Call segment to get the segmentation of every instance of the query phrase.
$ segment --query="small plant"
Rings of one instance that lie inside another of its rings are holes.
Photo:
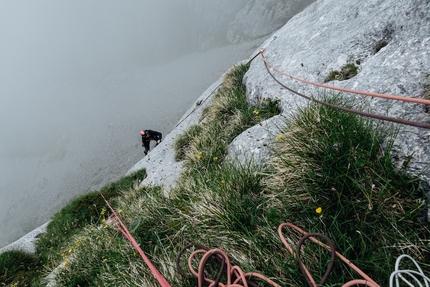
[[[250,65],[240,65],[232,68],[230,72],[224,78],[223,87],[215,94],[211,105],[205,108],[200,119],[201,125],[191,126],[184,134],[179,137],[175,143],[176,160],[185,160],[186,166],[190,167],[206,169],[213,162],[221,163],[226,154],[228,145],[235,137],[248,128],[258,123],[279,113],[278,101],[269,99],[263,99],[254,105],[249,102],[246,97],[246,91],[242,81],[244,75],[248,69]]]
[[[331,71],[328,76],[324,79],[324,83],[334,80],[342,81],[345,80],[349,79],[357,75],[358,71],[358,67],[353,63],[348,63],[342,67],[340,71]]]
[[[174,146],[175,152],[175,160],[178,161],[184,160],[186,154],[192,141],[198,137],[199,137],[201,132],[202,132],[202,127],[199,125],[193,125],[187,130],[182,134],[181,134],[175,142]]]
[[[376,42],[373,47],[373,53],[375,54],[379,52],[380,50],[386,46],[387,46],[388,42],[384,40],[380,40]]]

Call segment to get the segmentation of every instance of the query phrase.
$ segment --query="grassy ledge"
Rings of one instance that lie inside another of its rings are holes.
[[[407,176],[404,171],[395,169],[391,161],[391,138],[395,138],[396,130],[355,115],[313,104],[303,108],[294,118],[287,120],[273,141],[273,155],[266,165],[241,164],[225,161],[228,144],[244,130],[279,112],[276,101],[264,100],[256,106],[247,103],[242,79],[249,66],[237,66],[225,79],[223,89],[216,94],[210,107],[205,110],[199,124],[190,128],[176,141],[177,160],[183,160],[185,168],[175,189],[166,198],[161,187],[141,187],[137,184],[144,174],[128,179],[128,185],[111,189],[109,200],[149,258],[173,286],[197,286],[195,277],[179,274],[176,259],[182,248],[190,243],[199,243],[211,248],[220,248],[226,252],[233,264],[238,265],[246,272],[258,272],[272,279],[282,286],[305,286],[306,282],[301,274],[296,260],[282,247],[276,228],[283,222],[291,222],[309,232],[321,232],[335,242],[336,249],[383,286],[387,285],[397,257],[404,253],[416,258],[426,273],[430,268],[430,234],[427,222],[421,221],[425,205],[419,179]],[[109,215],[103,202],[90,194],[75,200],[54,216],[47,232],[39,239],[36,255],[30,258],[16,254],[0,254],[0,275],[12,286],[45,286],[49,282],[62,286],[159,286],[142,260],[122,234],[109,223]],[[317,281],[326,270],[328,254],[314,244],[307,244],[304,261]],[[338,260],[325,286],[337,286],[358,276]],[[21,273],[20,277],[14,277],[9,266],[1,265],[12,260],[9,255],[17,262],[15,266],[33,266],[36,272]],[[321,96],[325,101],[348,106],[354,105],[337,95]],[[299,237],[293,232],[284,232],[291,242],[296,245]],[[185,270],[188,253],[178,259],[180,268]]]

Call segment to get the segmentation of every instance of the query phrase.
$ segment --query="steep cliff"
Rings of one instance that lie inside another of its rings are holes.
[[[312,4],[272,35],[250,58],[264,48],[264,54],[268,61],[280,70],[307,80],[322,83],[332,71],[340,71],[345,64],[354,64],[359,72],[349,79],[329,81],[329,85],[353,89],[418,98],[429,98],[430,50],[430,4],[429,0],[409,1],[380,0],[362,1],[348,1],[322,0]],[[291,93],[275,82],[268,73],[260,55],[252,61],[251,67],[244,80],[250,102],[264,98],[280,99],[282,114],[253,127],[241,134],[230,144],[229,151],[230,158],[241,161],[251,158],[263,162],[270,154],[270,145],[276,137],[277,125],[307,104],[307,100]],[[176,138],[192,125],[197,124],[204,107],[210,104],[212,96],[222,82],[222,78],[213,84],[199,97],[169,134],[165,135],[162,143],[134,166],[130,169],[129,173],[142,168],[146,168],[148,176],[141,184],[151,186],[163,186],[166,194],[175,183],[183,169],[183,163],[175,161],[174,146]],[[430,180],[430,171],[428,167],[430,160],[430,130],[406,125],[398,125],[399,131],[393,151],[396,163],[400,166],[405,162],[409,162],[408,172],[413,175],[420,175],[427,184]],[[430,123],[429,106],[361,96],[349,96],[359,99],[361,107],[374,113],[421,122]],[[278,79],[293,89],[308,95],[318,95],[317,88],[278,75]],[[9,248],[30,244],[33,240],[24,240]]]
[[[346,64],[353,64],[357,69],[357,74],[349,79],[328,81],[329,85],[359,90],[417,98],[423,98],[429,89],[430,43],[430,2],[425,0],[412,2],[408,1],[389,1],[377,0],[364,2],[324,0],[312,4],[272,35],[255,53],[264,48],[264,54],[268,61],[280,70],[301,78],[318,83],[323,83],[331,71],[340,71]],[[230,157],[242,160],[252,158],[263,161],[270,153],[269,147],[280,120],[290,117],[299,109],[307,104],[307,100],[295,95],[283,88],[270,77],[262,59],[259,55],[253,61],[244,81],[250,102],[264,98],[279,98],[283,110],[282,114],[254,127],[238,136],[231,144],[229,149]],[[177,136],[193,124],[197,123],[202,110],[210,101],[211,94],[221,82],[221,79],[215,83],[196,101],[177,126],[165,139],[163,143],[133,167],[131,171],[142,168],[147,168],[148,177],[143,184],[165,186],[166,190],[174,183],[182,168],[181,162],[175,162],[174,157],[173,144]],[[428,167],[430,160],[430,130],[406,125],[398,125],[399,131],[394,148],[394,159],[399,166],[409,162],[408,172],[413,175],[421,175],[425,182],[430,180],[430,171]],[[373,113],[414,121],[430,123],[430,114],[426,105],[355,95],[346,95],[357,99],[360,103],[361,108]],[[291,88],[308,95],[316,95],[321,92],[316,88],[277,74],[278,78]]]

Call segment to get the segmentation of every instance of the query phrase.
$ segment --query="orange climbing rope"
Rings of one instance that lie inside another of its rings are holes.
[[[219,249],[211,249],[199,244],[189,244],[182,249],[177,258],[176,264],[178,272],[182,275],[186,276],[179,264],[181,255],[188,249],[191,247],[196,247],[201,248],[191,253],[188,260],[188,267],[190,271],[198,280],[198,287],[203,287],[206,283],[210,286],[219,287],[252,287],[257,286],[255,283],[249,280],[256,278],[269,284],[275,287],[282,287],[263,275],[252,272],[245,273],[239,266],[232,265],[227,254],[223,251]],[[205,269],[209,260],[213,258],[220,262],[220,270],[215,279],[208,278]],[[193,261],[198,254],[203,255],[199,261],[198,270],[195,270],[193,266]],[[226,276],[226,282],[221,282],[221,278],[224,273]]]
[[[131,243],[141,256],[156,278],[162,287],[171,287],[171,286],[168,282],[158,270],[152,263],[145,254],[129,231],[128,230],[126,226],[121,220],[118,216],[115,211],[108,202],[105,197],[101,194],[102,197],[113,214],[111,218],[111,220],[117,224],[116,226]]]
[[[298,261],[299,267],[309,287],[317,287],[323,285],[332,271],[335,261],[335,257],[339,258],[345,263],[359,274],[364,279],[353,279],[343,284],[342,287],[347,287],[357,285],[362,285],[372,287],[380,287],[376,282],[351,262],[338,252],[335,249],[334,243],[326,236],[320,233],[308,233],[291,223],[283,223],[278,228],[278,233],[281,240],[286,248],[294,257]],[[210,249],[200,244],[189,244],[182,249],[177,258],[176,263],[178,272],[183,276],[187,276],[180,266],[180,256],[187,250],[193,247],[197,247],[199,249],[192,252],[188,259],[188,267],[190,271],[198,280],[198,287],[203,287],[205,283],[210,286],[229,287],[251,287],[258,286],[255,279],[263,281],[274,287],[281,287],[272,280],[260,274],[252,272],[244,273],[240,267],[232,265],[226,253],[219,249]],[[308,239],[331,252],[331,260],[327,269],[319,284],[316,283],[309,271],[301,260],[301,249],[304,243]],[[283,235],[283,229],[286,227],[291,228],[301,234],[302,236],[297,245],[297,249],[295,252]],[[220,266],[219,271],[215,279],[208,278],[208,272],[205,272],[208,262],[212,258],[216,260]],[[316,237],[322,237],[329,245],[329,246],[316,239]],[[193,261],[199,261],[197,271],[193,266]],[[224,273],[225,282],[221,282],[221,278]],[[200,260],[195,259],[198,255],[202,256]]]
[[[284,84],[278,79],[272,73],[269,68],[270,67],[280,73],[289,77],[293,76],[291,76],[282,72],[275,68],[269,63],[267,61],[262,54],[263,50],[260,50],[259,54],[261,54],[264,60],[264,64],[269,75],[280,85],[291,92],[309,100],[324,105],[337,109],[356,114],[377,119],[382,120],[423,128],[430,129],[430,123],[417,122],[404,119],[385,116],[371,113],[365,112],[343,107],[325,102],[305,95],[294,90],[290,88]],[[340,88],[335,89],[352,92],[359,94],[365,94],[369,95],[372,94],[375,96],[384,94],[379,94],[346,89]],[[396,100],[413,101],[419,100],[426,101],[428,100],[394,96]],[[307,81],[297,78],[293,77],[294,78],[308,83],[312,83],[321,86],[329,88],[333,88],[333,87],[325,85],[315,83]],[[387,97],[391,95],[383,95]]]
[[[342,260],[346,264],[365,279],[357,279],[349,281],[342,285],[342,287],[346,287],[356,285],[363,285],[373,287],[380,287],[377,283],[361,270],[351,262],[338,252],[335,249],[333,242],[326,236],[322,234],[318,233],[308,233],[293,224],[289,223],[282,223],[278,228],[278,234],[280,238],[284,245],[291,254],[298,260],[300,269],[310,287],[317,287],[324,284],[324,283],[332,269],[334,261],[334,257],[336,256]],[[320,283],[321,284],[317,284],[310,273],[306,267],[300,259],[301,249],[305,240],[308,239],[325,248],[331,252],[331,261]],[[286,227],[290,228],[298,232],[303,235],[297,246],[296,253],[293,249],[289,244],[285,238],[282,230]],[[331,246],[328,246],[314,237],[320,237],[325,239]]]
[[[363,95],[368,96],[383,98],[402,101],[407,102],[411,102],[421,104],[430,105],[430,100],[400,96],[387,94],[383,94],[372,92],[362,91],[333,86],[317,83],[299,78],[286,73],[280,70],[270,63],[266,59],[263,54],[265,50],[263,47],[259,52],[264,62],[274,70],[279,73],[285,76],[298,81],[312,85],[316,86],[344,92],[359,94]]]

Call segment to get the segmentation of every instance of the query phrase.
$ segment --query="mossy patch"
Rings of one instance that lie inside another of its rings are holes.
[[[324,79],[324,83],[334,80],[338,80],[341,81],[349,79],[357,75],[358,71],[358,67],[353,63],[349,63],[341,67],[343,68],[339,71],[335,70],[330,72],[328,76]]]
[[[380,50],[386,46],[387,46],[388,42],[384,40],[380,40],[376,42],[375,43],[373,46],[373,53],[375,54],[379,52]]]

